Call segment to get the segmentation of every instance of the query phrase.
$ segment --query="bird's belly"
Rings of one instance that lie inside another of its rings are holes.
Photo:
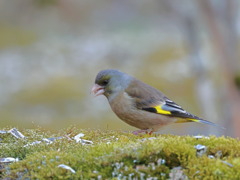
[[[133,103],[128,95],[125,94],[121,95],[126,97],[120,97],[122,96],[116,97],[111,103],[110,101],[110,105],[112,109],[119,118],[130,125],[131,125],[140,129],[150,129],[156,130],[163,126],[172,122],[174,122],[175,121],[167,116],[166,116],[137,109]]]

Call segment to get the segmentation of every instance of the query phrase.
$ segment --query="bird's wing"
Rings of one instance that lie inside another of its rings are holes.
[[[200,119],[200,118],[196,116],[191,114],[186,111],[180,106],[166,97],[164,97],[164,102],[156,105],[150,105],[149,103],[149,107],[143,107],[140,109],[147,111],[159,114],[161,114],[176,117],[180,117],[179,122],[185,122],[190,120],[196,120]],[[187,119],[184,121],[183,119]]]
[[[197,122],[201,123],[215,126],[224,129],[224,128],[216,124],[206,120],[200,118],[188,112],[181,108],[181,106],[177,105],[177,104],[166,97],[164,97],[165,101],[163,104],[155,105],[148,107],[143,107],[142,110],[144,110],[155,113],[165,115],[174,117],[178,117],[178,120],[175,122],[177,123],[190,122]]]
[[[177,117],[178,119],[177,123],[188,122],[198,122],[211,125],[217,126],[217,125],[211,122],[202,119],[196,116],[191,114],[186,111],[180,106],[166,97],[165,95],[156,89],[140,81],[135,79],[130,83],[128,87],[125,91],[134,101],[137,109],[147,111],[151,113],[154,113],[173,117]]]

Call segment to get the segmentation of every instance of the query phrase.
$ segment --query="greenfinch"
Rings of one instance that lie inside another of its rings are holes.
[[[95,84],[92,89],[92,93],[96,96],[102,95],[106,96],[111,107],[114,113],[122,120],[128,124],[135,127],[141,129],[133,133],[136,134],[143,132],[151,133],[157,130],[166,125],[173,123],[193,122],[197,122],[215,126],[218,126],[211,122],[198,117],[186,111],[180,106],[168,98],[160,91],[125,73],[116,70],[110,69],[106,69],[108,70],[103,70],[98,73],[95,80]]]

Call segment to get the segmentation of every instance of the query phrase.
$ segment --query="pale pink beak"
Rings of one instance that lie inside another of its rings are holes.
[[[103,95],[105,91],[103,87],[97,84],[96,84],[92,87],[91,92],[96,96]]]

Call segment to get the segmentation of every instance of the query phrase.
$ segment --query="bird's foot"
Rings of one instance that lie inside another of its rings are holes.
[[[134,135],[138,135],[142,133],[149,134],[150,136],[153,132],[153,130],[151,129],[144,129],[142,130],[137,130],[132,132]]]

